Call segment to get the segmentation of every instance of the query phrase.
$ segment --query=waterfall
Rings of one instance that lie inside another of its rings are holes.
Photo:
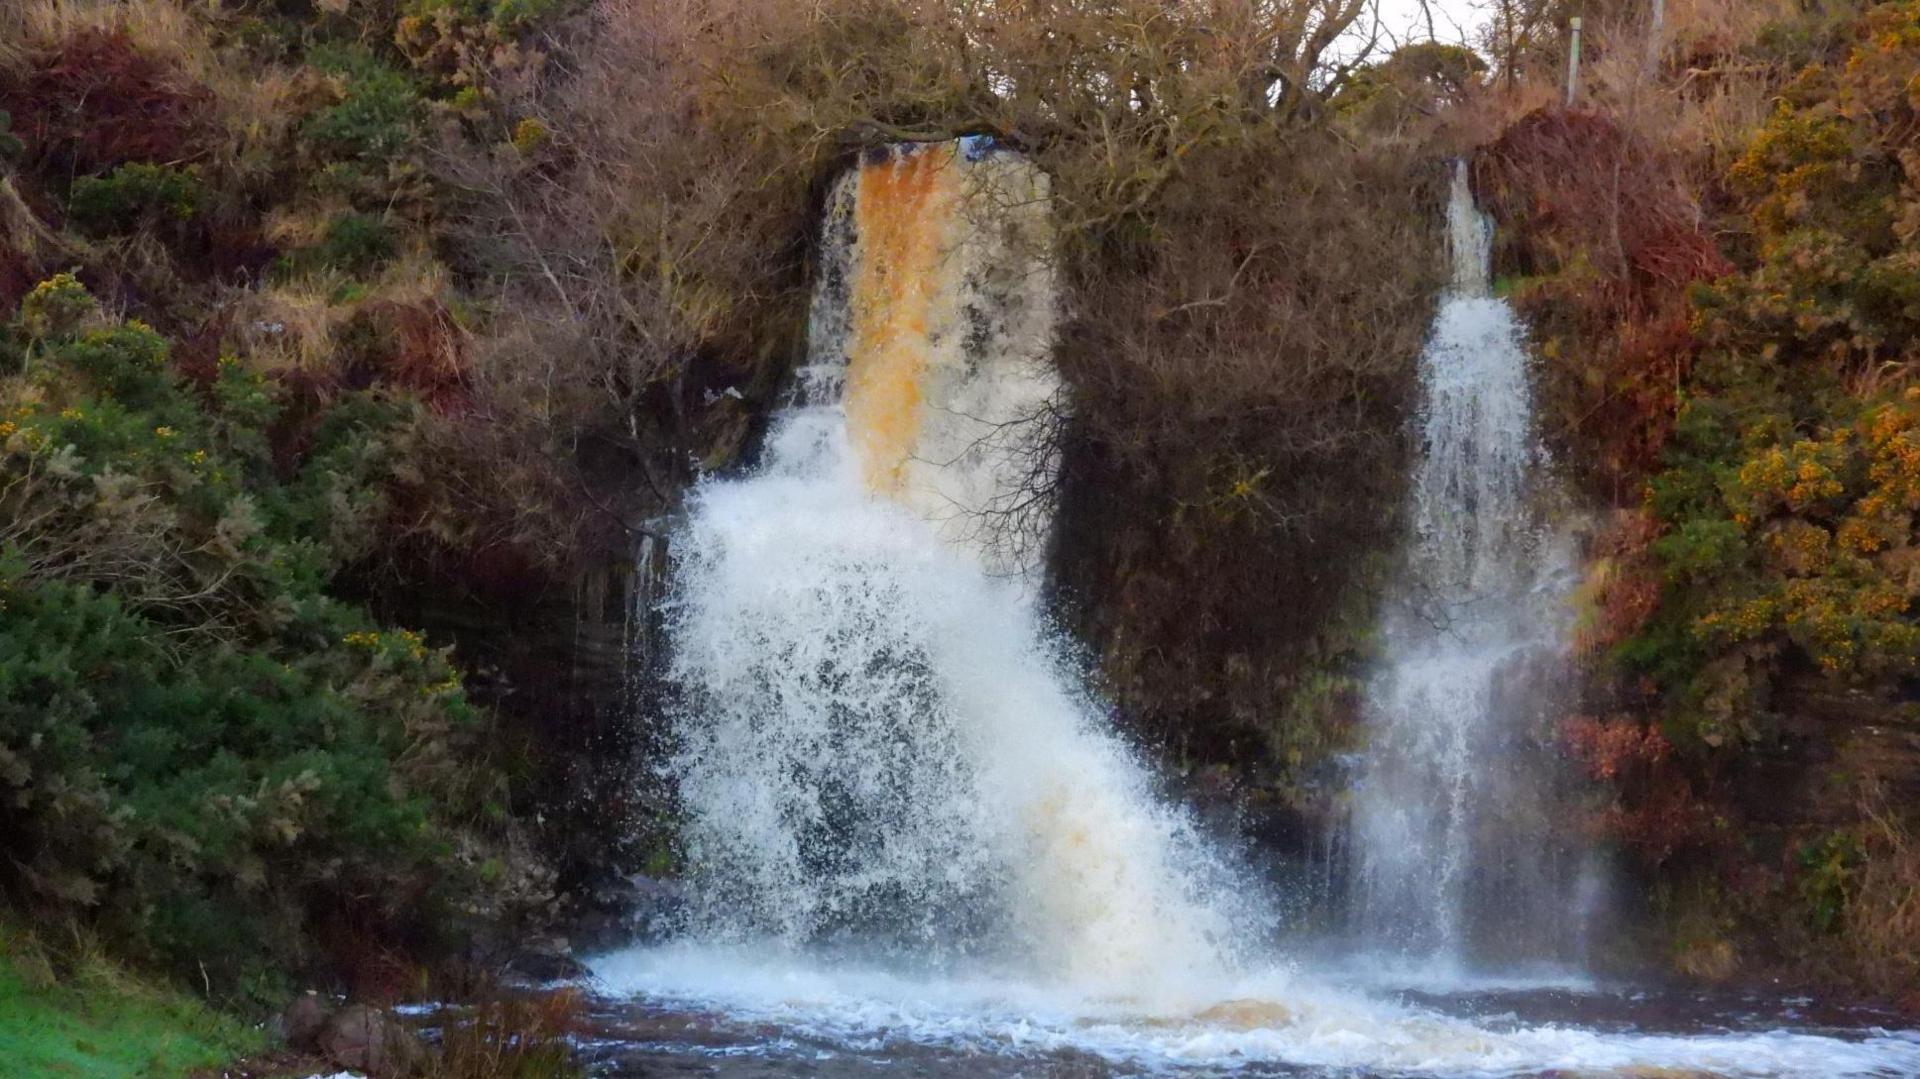
[[[823,223],[809,355],[754,474],[700,485],[670,543],[663,660],[690,901],[676,935],[592,959],[592,988],[637,1002],[614,1026],[644,1073],[811,1075],[1257,1074],[1498,1076],[1672,1069],[1746,1075],[1910,1073],[1920,1065],[1920,1041],[1718,1031],[1691,1037],[1569,1024],[1523,1005],[1486,1023],[1377,989],[1378,979],[1348,954],[1315,974],[1279,952],[1264,895],[1167,801],[1112,731],[1035,608],[1032,557],[1050,516],[1053,293],[1045,178],[1021,157],[976,140],[875,154],[834,188]],[[1556,864],[1522,813],[1543,791],[1525,757],[1523,704],[1540,699],[1519,671],[1555,672],[1562,548],[1530,516],[1541,461],[1529,434],[1524,361],[1506,308],[1485,297],[1485,255],[1475,255],[1446,304],[1426,358],[1430,450],[1416,485],[1416,535],[1406,596],[1388,627],[1393,659],[1374,696],[1375,746],[1350,836],[1329,836],[1330,851],[1359,846],[1374,928],[1429,950],[1466,937],[1489,887],[1510,885],[1517,933],[1527,904],[1568,923]],[[1462,178],[1452,222],[1485,245]]]
[[[1351,905],[1366,947],[1444,965],[1519,958],[1569,960],[1580,920],[1574,907],[1586,861],[1577,845],[1554,839],[1553,760],[1546,728],[1563,668],[1570,621],[1565,599],[1575,567],[1569,538],[1544,524],[1547,461],[1534,428],[1528,353],[1512,309],[1490,295],[1491,224],[1475,206],[1464,162],[1456,164],[1446,217],[1453,276],[1421,360],[1423,453],[1412,482],[1410,547],[1401,588],[1383,625],[1384,661],[1369,690],[1365,716],[1369,742],[1353,797]]]
[[[689,932],[702,939],[764,941],[778,948],[838,947],[878,953],[921,968],[980,963],[1032,977],[1122,987],[1223,969],[1247,927],[1231,897],[1243,893],[1183,813],[1164,803],[1059,654],[1034,605],[1030,566],[1048,515],[1054,295],[1045,176],[1022,158],[980,139],[876,154],[840,182],[829,201],[807,363],[753,476],[702,485],[674,545],[666,617],[677,751],[673,758],[696,903]]]

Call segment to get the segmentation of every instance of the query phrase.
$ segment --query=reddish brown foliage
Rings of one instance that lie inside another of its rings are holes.
[[[1672,745],[1658,729],[1626,716],[1603,718],[1576,715],[1562,725],[1562,741],[1568,753],[1592,779],[1611,788],[1613,797],[1589,821],[1595,834],[1626,847],[1649,864],[1658,865],[1678,851],[1703,842],[1710,833],[1711,811],[1695,794],[1673,759]]]
[[[38,58],[31,71],[15,85],[0,87],[0,107],[12,112],[14,132],[25,142],[31,160],[47,173],[69,176],[99,172],[130,161],[172,162],[190,158],[196,140],[209,129],[212,93],[148,54],[124,31],[88,30],[70,37],[56,49]]]
[[[418,927],[396,925],[379,906],[370,902],[360,908],[329,911],[318,918],[314,934],[334,978],[357,1000],[380,1004],[396,1002],[420,991],[425,981],[425,972],[415,956],[419,942]]]
[[[1511,231],[1511,255],[1523,273],[1552,272],[1587,259],[1606,280],[1605,297],[1620,315],[1643,314],[1679,285],[1720,275],[1730,268],[1698,225],[1698,212],[1674,163],[1600,113],[1542,108],[1522,117],[1481,153],[1475,168],[1481,195],[1504,221],[1525,226]]]
[[[1709,835],[1711,816],[1709,809],[1694,797],[1684,779],[1670,771],[1663,771],[1658,781],[1635,801],[1615,804],[1602,811],[1593,822],[1599,835],[1625,847],[1650,865],[1659,865],[1681,850],[1700,845]]]
[[[1603,719],[1578,715],[1564,723],[1562,734],[1570,753],[1587,771],[1592,778],[1611,782],[1619,779],[1633,769],[1656,766],[1667,758],[1672,746],[1658,730],[1625,718]]]
[[[1612,393],[1583,417],[1587,429],[1614,435],[1599,444],[1602,466],[1625,485],[1656,470],[1677,408],[1677,392],[1696,346],[1681,293],[1676,291],[1656,310],[1639,319],[1624,318],[1617,324]],[[1622,489],[1616,495],[1632,495],[1631,489]]]
[[[1685,302],[1686,285],[1728,273],[1730,267],[1700,224],[1700,212],[1678,162],[1597,112],[1541,108],[1519,119],[1480,154],[1475,166],[1480,195],[1503,224],[1502,268],[1534,279],[1516,297],[1558,361],[1547,370],[1549,403],[1559,428],[1554,433],[1607,496],[1622,504],[1638,500],[1640,482],[1654,467],[1670,433],[1677,391],[1695,349]]]
[[[1610,527],[1597,537],[1591,557],[1583,599],[1593,615],[1575,631],[1574,652],[1583,657],[1600,656],[1638,632],[1657,609],[1661,588],[1657,567],[1653,564],[1647,549],[1658,534],[1658,525],[1649,514],[1638,511],[1621,511]]]
[[[212,280],[241,283],[262,278],[265,270],[279,252],[261,233],[256,220],[237,222],[216,218],[204,223],[204,251],[194,251],[193,257],[182,259],[181,270],[195,280]]]
[[[455,321],[450,311],[437,300],[407,302],[379,300],[367,303],[340,330],[335,341],[338,363],[301,363],[277,374],[285,405],[272,437],[276,462],[284,471],[293,468],[305,453],[328,405],[343,393],[383,386],[408,391],[440,416],[463,416],[472,406],[466,352],[468,336]]]
[[[177,338],[170,352],[170,359],[176,371],[184,378],[202,388],[211,386],[218,376],[222,344],[231,326],[231,312],[222,310],[210,316],[196,329]]]
[[[410,391],[438,414],[463,412],[470,402],[466,335],[445,305],[433,300],[411,303],[384,300],[372,302],[362,309],[343,332],[352,355],[343,376],[348,385],[356,387],[378,383]]]
[[[486,1000],[461,1019],[446,1023],[437,1074],[449,1077],[488,1077],[518,1075],[571,1074],[562,1070],[569,1057],[567,1038],[585,1028],[584,1002],[578,990],[570,988],[538,995],[523,995],[498,992],[493,1000]]]
[[[327,408],[341,392],[341,385],[336,372],[314,365],[299,365],[277,373],[275,377],[280,386],[281,410],[268,433],[276,469],[285,477],[293,474],[312,446],[313,439]]]
[[[1698,281],[1712,280],[1731,271],[1732,267],[1707,235],[1694,224],[1672,221],[1635,231],[1635,243],[1628,249],[1634,277],[1646,292],[1656,297],[1683,290],[1688,285]]]

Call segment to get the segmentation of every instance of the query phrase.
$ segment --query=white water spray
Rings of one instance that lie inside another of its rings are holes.
[[[829,274],[815,307],[814,351],[798,403],[778,420],[759,475],[701,488],[679,543],[668,621],[673,643],[669,677],[682,693],[675,764],[703,933],[799,945],[849,938],[921,965],[981,959],[1021,973],[1113,987],[1219,974],[1232,942],[1247,933],[1230,879],[1183,814],[1153,797],[1148,780],[1051,648],[1025,582],[970,525],[980,509],[1022,497],[1040,441],[1015,436],[1052,390],[1046,356],[1053,303],[1045,249],[1015,245],[1046,213],[1037,172],[1018,157],[934,147],[869,164],[841,187],[827,232]],[[1004,206],[999,229],[984,227],[962,210]]]
[[[1534,427],[1528,354],[1511,308],[1489,295],[1491,224],[1475,207],[1464,162],[1456,164],[1447,216],[1453,280],[1421,359],[1423,456],[1412,483],[1412,543],[1403,591],[1386,623],[1386,661],[1368,696],[1369,746],[1353,800],[1354,904],[1364,945],[1405,957],[1454,966],[1477,958],[1565,960],[1583,914],[1571,901],[1579,858],[1550,841],[1549,761],[1535,734],[1561,666],[1570,623],[1564,597],[1573,575],[1572,545],[1543,522],[1545,460]]]

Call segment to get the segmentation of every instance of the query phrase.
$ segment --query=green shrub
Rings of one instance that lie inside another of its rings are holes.
[[[205,195],[198,176],[193,170],[142,163],[133,163],[121,166],[105,177],[82,177],[74,182],[68,205],[69,218],[85,232],[104,233],[131,231],[138,226],[190,221],[199,213]]]
[[[18,320],[20,331],[30,339],[40,339],[70,333],[98,313],[98,304],[72,273],[61,273],[39,284],[22,299]]]
[[[350,275],[365,275],[382,267],[397,255],[399,243],[396,230],[384,215],[347,212],[330,219],[318,243],[290,251],[280,257],[276,265],[277,274],[287,278],[328,270]],[[364,298],[367,293],[367,285],[361,281],[346,280],[339,283],[330,298],[334,304],[346,304]]]
[[[386,510],[386,486],[417,408],[402,399],[348,393],[324,411],[292,469],[276,469],[269,434],[283,413],[267,382],[229,358],[203,396],[170,371],[167,342],[148,327],[135,323],[46,333],[34,370],[0,404],[0,793],[9,825],[0,835],[0,887],[41,911],[88,916],[120,947],[235,997],[269,993],[269,971],[313,960],[315,920],[349,910],[377,947],[420,947],[460,912],[494,907],[526,874],[482,873],[480,865],[503,858],[491,833],[505,781],[484,759],[490,719],[470,705],[448,656],[407,631],[385,629],[329,592],[335,573],[363,555]],[[43,295],[78,299],[64,282]]]
[[[1692,292],[1693,329],[1700,345],[1662,471],[1652,479],[1647,507],[1666,534],[1651,547],[1665,583],[1657,613],[1619,651],[1629,670],[1652,675],[1668,703],[1670,732],[1713,747],[1761,730],[1772,689],[1787,672],[1810,669],[1857,688],[1884,688],[1920,671],[1920,544],[1920,394],[1898,374],[1920,344],[1920,206],[1899,165],[1917,112],[1907,86],[1920,59],[1920,2],[1875,6],[1863,18],[1854,51],[1836,71],[1812,68],[1791,88],[1731,171],[1729,186],[1744,202],[1756,248],[1753,265]]]
[[[335,218],[328,224],[324,238],[313,253],[318,264],[352,273],[362,273],[376,268],[392,259],[397,251],[394,231],[382,217],[367,214],[349,213]]]
[[[418,18],[447,14],[488,23],[506,30],[532,24],[549,18],[568,7],[570,0],[408,0],[405,9],[406,16]]]
[[[406,151],[415,139],[423,107],[413,80],[361,50],[321,49],[309,57],[313,65],[334,76],[340,83],[340,100],[307,119],[302,132],[327,158],[367,165],[385,165]]]
[[[1802,845],[1796,858],[1800,872],[1800,890],[1811,926],[1817,933],[1830,933],[1838,929],[1854,892],[1864,852],[1858,838],[1837,832]]]

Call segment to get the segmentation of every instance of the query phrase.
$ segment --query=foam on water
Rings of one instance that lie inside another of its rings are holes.
[[[1474,1022],[1275,967],[1228,977],[1205,992],[1162,986],[1094,995],[985,973],[931,978],[870,965],[742,947],[686,945],[623,953],[592,964],[602,988],[697,1012],[716,1011],[772,1043],[791,1036],[869,1052],[903,1046],[933,1046],[957,1053],[1029,1058],[1072,1049],[1149,1071],[1252,1069],[1267,1065],[1366,1075],[1511,1076],[1560,1071],[1581,1075],[1644,1075],[1663,1069],[1727,1076],[1904,1076],[1920,1070],[1920,1035],[1868,1030],[1855,1040],[1783,1030],[1686,1036],[1605,1032],[1564,1025]]]

